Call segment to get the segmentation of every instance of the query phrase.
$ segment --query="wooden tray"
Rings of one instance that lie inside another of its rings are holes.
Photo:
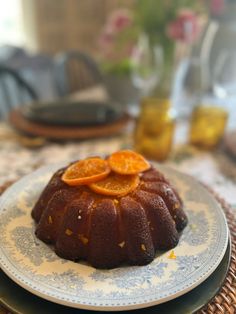
[[[127,125],[132,119],[128,113],[124,113],[119,119],[111,123],[106,124],[98,126],[91,126],[87,127],[75,126],[67,127],[69,126],[54,126],[46,125],[34,122],[27,119],[23,116],[19,108],[11,111],[9,115],[9,123],[16,129],[21,132],[31,136],[43,137],[48,139],[59,140],[73,140],[103,137],[110,136],[118,133],[124,130]]]

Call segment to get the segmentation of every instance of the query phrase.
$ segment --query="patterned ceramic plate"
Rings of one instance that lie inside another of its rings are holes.
[[[228,231],[226,219],[220,207],[208,191],[192,178],[178,172],[162,166],[158,166],[177,187],[185,204],[185,209],[190,222],[183,232],[179,245],[174,249],[177,259],[169,259],[169,251],[157,256],[153,262],[146,266],[121,267],[111,270],[98,270],[83,263],[76,263],[59,258],[50,247],[39,240],[34,235],[34,223],[30,215],[31,209],[42,190],[52,174],[59,167],[56,165],[42,168],[30,175],[25,177],[8,189],[0,199],[0,264],[4,272],[21,286],[33,293],[46,299],[62,304],[74,307],[97,310],[123,310],[141,308],[161,303],[175,298],[189,291],[201,283],[216,269],[223,257],[227,247],[228,237]]]

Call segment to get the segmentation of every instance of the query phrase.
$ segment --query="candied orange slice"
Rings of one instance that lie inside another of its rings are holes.
[[[109,157],[108,162],[112,170],[117,173],[120,174],[126,175],[137,174],[144,171],[149,169],[150,168],[150,164],[146,161],[144,157],[137,153],[133,151],[129,150],[123,150],[114,153]]]
[[[139,182],[139,176],[137,175],[125,175],[127,176],[117,174],[113,172],[109,174],[109,176],[102,180],[98,182],[90,184],[89,187],[95,192],[99,194],[115,196],[122,196],[127,194],[131,192],[138,186]]]
[[[79,161],[73,164],[67,168],[62,176],[62,180],[69,185],[73,186],[80,185],[90,184],[96,182],[105,178],[110,172],[111,171],[107,161],[102,159],[98,157],[92,157],[94,158],[90,158],[83,160]]]

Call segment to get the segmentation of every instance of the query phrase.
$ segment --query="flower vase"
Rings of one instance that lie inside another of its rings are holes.
[[[146,157],[153,160],[162,161],[166,160],[171,152],[175,127],[175,120],[176,116],[172,106],[171,96],[172,92],[173,72],[172,62],[165,62],[163,69],[162,78],[158,85],[150,96],[142,99],[141,106],[140,115],[137,121],[134,136],[134,148]]]
[[[137,121],[135,130],[134,135],[134,148],[146,157],[153,160],[162,161],[166,160],[171,152],[175,127],[175,116],[173,110],[171,110],[171,103],[169,99],[165,98],[147,98],[142,100],[141,106],[141,110],[140,115]]]

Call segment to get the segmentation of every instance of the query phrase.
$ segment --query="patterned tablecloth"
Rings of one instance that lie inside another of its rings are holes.
[[[37,168],[44,165],[74,160],[91,155],[107,154],[123,148],[128,148],[132,147],[132,136],[126,133],[110,138],[77,142],[58,143],[44,142],[29,140],[18,135],[8,126],[4,123],[0,123],[0,186],[9,181],[14,181],[31,172]],[[183,172],[188,173],[209,186],[227,201],[236,211],[236,162],[227,155],[222,148],[212,152],[200,151],[185,144],[186,140],[186,130],[185,126],[181,125],[177,128],[174,150],[172,154],[165,164]],[[5,313],[0,306],[0,314]],[[44,144],[39,146],[37,144]]]

